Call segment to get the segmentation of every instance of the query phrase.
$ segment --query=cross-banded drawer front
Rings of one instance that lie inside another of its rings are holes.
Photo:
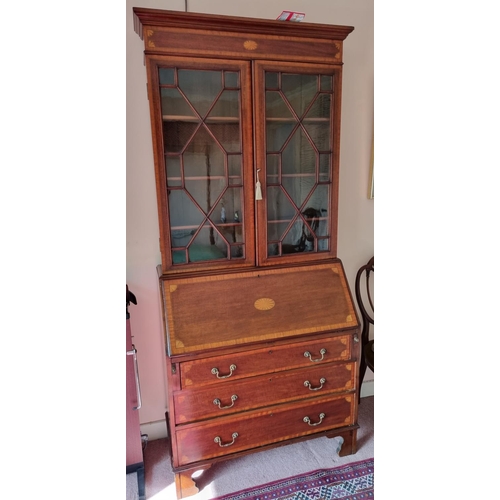
[[[356,394],[349,394],[327,398],[317,398],[298,403],[270,407],[263,411],[252,411],[239,415],[215,419],[205,423],[187,425],[177,429],[176,436],[179,461],[179,466],[254,448],[257,444],[260,446],[354,424],[353,416]]]
[[[180,424],[212,418],[220,417],[239,412],[275,404],[314,397],[335,392],[354,390],[355,384],[355,363],[330,363],[295,370],[231,381],[224,384],[207,386],[178,391],[174,395],[175,406],[176,424]]]
[[[180,363],[182,388],[212,384],[254,376],[267,373],[272,373],[297,368],[314,366],[318,364],[351,359],[351,347],[349,334],[307,342],[294,343],[290,346],[283,345],[203,359]]]

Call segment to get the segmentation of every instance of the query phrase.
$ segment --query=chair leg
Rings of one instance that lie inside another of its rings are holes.
[[[358,403],[360,403],[361,395],[361,387],[366,371],[367,366],[366,361],[364,357],[363,352],[361,352],[360,372],[359,373],[359,388],[358,399]]]

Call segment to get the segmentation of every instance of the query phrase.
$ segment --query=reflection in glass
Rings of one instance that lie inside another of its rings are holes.
[[[180,155],[167,155],[165,159],[166,170],[167,184],[170,187],[176,187],[182,185],[181,171],[181,162]]]
[[[242,185],[242,163],[241,154],[231,154],[227,156],[228,160],[228,165],[229,185]]]
[[[193,70],[185,70],[179,69],[178,74],[179,88],[186,96],[188,100],[194,107],[203,119],[222,89],[222,80],[220,71]]]
[[[159,79],[160,85],[174,85],[175,81],[174,78],[175,72],[174,68],[160,68],[159,71]]]
[[[224,74],[224,84],[226,88],[239,88],[239,72],[225,71]]]
[[[282,74],[282,90],[291,105],[299,117],[302,117],[306,109],[310,104],[315,96],[318,88],[318,76],[314,75],[286,74]]]

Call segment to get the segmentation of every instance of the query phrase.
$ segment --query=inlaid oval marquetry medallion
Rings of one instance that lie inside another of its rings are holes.
[[[275,305],[275,301],[273,299],[267,298],[262,298],[255,301],[254,306],[256,309],[261,310],[263,311],[272,309]]]
[[[251,40],[246,40],[243,45],[245,49],[250,50],[254,50],[257,48],[257,44],[255,41]]]

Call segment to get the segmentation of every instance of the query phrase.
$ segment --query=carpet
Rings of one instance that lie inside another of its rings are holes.
[[[333,499],[352,500],[365,500],[374,498],[374,458],[364,460],[330,469],[322,469],[293,477],[273,482],[253,488],[240,491],[213,499],[216,500],[329,500]]]

